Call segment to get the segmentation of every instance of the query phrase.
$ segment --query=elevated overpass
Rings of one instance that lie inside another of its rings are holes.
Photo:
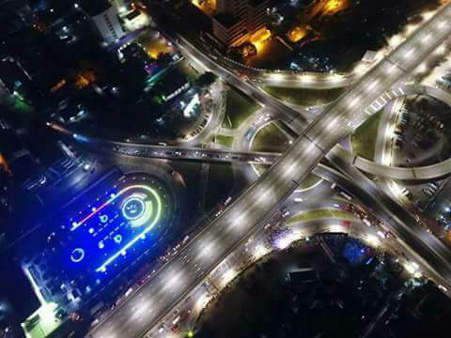
[[[90,332],[90,337],[141,337],[180,301],[227,257],[230,252],[265,225],[265,221],[284,199],[290,195],[328,152],[341,140],[352,132],[372,114],[362,109],[372,105],[375,100],[389,88],[412,71],[451,34],[451,5],[445,5],[441,10],[382,61],[356,83],[336,101],[327,107],[321,115],[310,124],[288,150],[273,165],[217,218],[195,237],[175,256],[165,265],[153,275],[149,282],[112,314]],[[449,289],[451,288],[451,255],[449,250],[437,239],[418,224],[411,224],[407,226],[402,222],[387,225],[400,241],[410,248],[424,272]],[[134,320],[134,313],[143,306],[147,314],[141,321]]]

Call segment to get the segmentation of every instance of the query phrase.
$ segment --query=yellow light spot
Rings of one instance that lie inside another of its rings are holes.
[[[271,33],[268,29],[264,28],[261,29],[251,36],[250,41],[256,48],[257,49],[257,53],[261,51],[263,48],[266,41],[271,37]]]
[[[311,13],[313,16],[320,15],[328,16],[329,15],[333,15],[346,9],[349,5],[348,0],[321,0],[313,7]]]
[[[307,34],[307,30],[305,28],[298,26],[296,27],[288,33],[288,37],[291,42],[295,43],[299,41],[304,38]]]
[[[214,14],[214,13],[216,10],[217,5],[216,0],[191,0],[191,3],[197,7],[204,12],[210,15]]]

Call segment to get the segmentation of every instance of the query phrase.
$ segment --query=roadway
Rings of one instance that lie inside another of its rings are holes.
[[[126,156],[173,160],[186,160],[193,161],[227,163],[240,162],[252,164],[273,164],[281,155],[277,153],[261,152],[242,150],[234,150],[205,148],[176,146],[163,146],[157,145],[115,141],[83,136],[81,143],[98,150],[113,152]],[[432,165],[413,167],[395,167],[382,164],[352,154],[338,145],[335,150],[339,155],[357,168],[367,173],[392,179],[398,180],[421,181],[435,179],[451,174],[451,159],[446,160]],[[54,123],[49,124],[53,129],[61,131],[64,128]]]
[[[316,90],[323,90],[347,87],[353,84],[360,77],[377,63],[384,56],[393,48],[397,46],[398,40],[407,38],[409,34],[419,24],[407,24],[403,32],[388,39],[388,45],[377,52],[371,60],[362,60],[355,66],[353,70],[345,73],[326,73],[310,71],[298,72],[300,71],[274,70],[256,68],[248,66],[225,57],[219,52],[215,50],[210,51],[213,56],[229,64],[227,68],[233,68],[238,72],[249,77],[251,81],[259,85],[287,88],[302,88]],[[432,13],[430,12],[422,16],[424,21]]]
[[[368,118],[369,114],[361,107],[369,107],[386,89],[391,87],[411,72],[451,34],[451,5],[445,5],[441,10],[356,83],[306,128],[285,154],[238,198],[217,218],[195,237],[171,260],[154,274],[150,281],[108,318],[94,328],[90,334],[93,337],[141,337],[152,327],[195,287],[201,283],[234,249],[265,224],[266,217],[279,208],[279,204],[295,190],[302,181],[331,149]],[[409,228],[402,224],[388,225],[396,228],[399,239],[412,249],[422,267],[432,277],[444,283],[447,288],[451,288],[451,254],[444,245],[420,226]],[[139,320],[134,319],[139,311],[145,311],[147,315]]]
[[[226,105],[226,93],[222,81],[216,81],[210,88],[213,103],[213,107],[209,109],[205,107],[205,103],[203,103],[202,115],[196,124],[192,129],[194,132],[192,132],[184,138],[180,140],[180,143],[189,146],[200,143],[210,137],[222,123],[225,117]],[[202,121],[207,120],[206,124],[202,129]],[[205,97],[201,99],[205,102]],[[196,132],[200,127],[200,132]]]

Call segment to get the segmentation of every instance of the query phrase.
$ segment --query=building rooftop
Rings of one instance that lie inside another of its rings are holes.
[[[240,22],[241,20],[238,18],[228,14],[222,13],[221,13],[214,16],[214,19],[226,28],[230,28],[234,26]]]
[[[268,5],[268,1],[266,0],[251,0],[248,2],[249,6],[254,7],[259,7],[263,5],[266,6]]]

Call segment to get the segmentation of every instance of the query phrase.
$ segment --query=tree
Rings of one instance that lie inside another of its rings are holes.
[[[198,78],[196,81],[196,86],[200,88],[206,88],[210,86],[215,82],[217,77],[211,72],[207,72],[198,77],[200,78]]]

